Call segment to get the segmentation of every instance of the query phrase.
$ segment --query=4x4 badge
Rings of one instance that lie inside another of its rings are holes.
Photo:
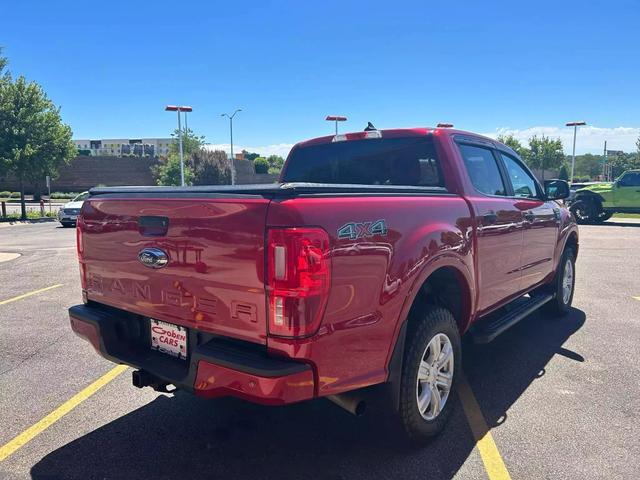
[[[372,237],[375,235],[387,235],[387,227],[384,219],[371,222],[350,222],[345,224],[338,229],[337,234],[339,239],[347,239],[354,240],[366,237]]]

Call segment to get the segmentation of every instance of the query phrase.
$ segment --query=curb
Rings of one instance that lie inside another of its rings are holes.
[[[53,217],[43,217],[38,219],[29,219],[24,221],[20,220],[12,220],[0,219],[0,227],[5,226],[11,226],[25,224],[45,223],[56,222],[59,220]]]

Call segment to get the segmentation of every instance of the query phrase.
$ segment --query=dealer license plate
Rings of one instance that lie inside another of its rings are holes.
[[[150,319],[151,344],[151,348],[172,356],[182,359],[186,359],[187,355],[187,329],[181,326],[154,319]]]

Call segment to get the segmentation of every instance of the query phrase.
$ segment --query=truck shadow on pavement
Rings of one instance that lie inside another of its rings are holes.
[[[319,478],[323,479],[380,478],[451,478],[459,471],[476,446],[459,401],[444,433],[424,448],[410,447],[403,441],[391,419],[372,406],[365,416],[356,418],[327,401],[322,400],[284,407],[263,407],[232,399],[206,401],[179,392],[172,397],[160,395],[152,402],[119,418],[48,454],[31,469],[32,478],[37,480],[88,479],[156,479]],[[563,344],[584,324],[585,314],[573,308],[569,316],[559,319],[544,318],[541,314],[534,314],[488,345],[466,353],[465,372],[489,427],[494,428],[509,420],[506,413],[533,381],[544,381],[545,366],[554,355],[561,355],[573,361],[585,361],[580,354],[563,348]],[[477,454],[464,466],[463,477],[486,478],[481,462]],[[122,393],[136,395],[134,389]]]

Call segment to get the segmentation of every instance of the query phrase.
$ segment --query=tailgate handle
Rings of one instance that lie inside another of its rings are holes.
[[[169,217],[159,216],[140,216],[138,219],[138,228],[141,235],[148,236],[162,236],[166,235],[168,229],[169,221]]]

